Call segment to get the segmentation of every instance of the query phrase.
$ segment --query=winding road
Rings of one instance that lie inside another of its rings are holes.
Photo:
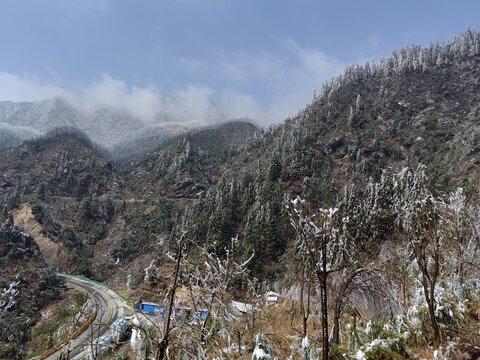
[[[70,285],[81,289],[89,293],[92,299],[96,304],[97,314],[96,318],[88,328],[74,340],[46,358],[48,360],[54,360],[58,359],[62,351],[65,353],[70,349],[70,354],[69,359],[81,359],[84,355],[84,351],[89,344],[106,334],[110,329],[111,324],[125,316],[128,311],[128,307],[115,292],[99,284],[63,274],[57,274],[57,277]]]

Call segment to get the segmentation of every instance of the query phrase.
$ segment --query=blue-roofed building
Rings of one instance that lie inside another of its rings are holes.
[[[167,307],[164,305],[156,303],[141,301],[137,303],[137,308],[141,311],[145,313],[160,315],[166,315],[167,313]]]

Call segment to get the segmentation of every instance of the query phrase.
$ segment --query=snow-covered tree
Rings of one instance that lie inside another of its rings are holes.
[[[360,94],[357,94],[355,105],[355,111],[357,114],[360,110],[361,104],[361,98]]]
[[[301,243],[302,250],[306,255],[307,260],[318,280],[321,292],[322,321],[323,339],[323,359],[327,360],[329,351],[328,332],[328,286],[329,276],[335,272],[340,271],[348,266],[351,260],[350,243],[350,239],[343,237],[340,232],[335,226],[335,218],[338,208],[320,209],[316,213],[309,215],[305,208],[305,201],[297,197],[292,203],[290,210],[290,214],[291,223],[296,232],[298,238]]]
[[[266,336],[264,334],[260,333],[256,336],[256,342],[255,340],[256,345],[254,351],[252,355],[252,360],[271,360],[273,359],[272,354],[272,349],[270,345],[268,344],[268,340]]]
[[[220,344],[222,340],[231,336],[228,328],[235,324],[237,319],[232,311],[231,304],[232,300],[228,293],[233,281],[241,281],[246,282],[247,266],[253,255],[243,262],[237,260],[241,257],[237,253],[238,237],[234,237],[224,251],[225,255],[220,256],[205,247],[194,244],[190,244],[190,251],[198,255],[185,260],[183,268],[184,282],[189,290],[192,308],[191,316],[178,324],[177,340],[181,345],[181,352],[192,358],[203,359],[209,357],[221,358]]]
[[[436,347],[440,340],[440,329],[435,311],[435,289],[440,278],[443,253],[443,240],[440,230],[440,212],[441,202],[433,196],[427,187],[427,179],[425,168],[422,164],[415,172],[405,169],[399,176],[397,184],[396,202],[398,214],[397,221],[398,229],[405,235],[413,257],[421,273],[421,281],[429,312],[430,321],[433,332],[433,340]]]

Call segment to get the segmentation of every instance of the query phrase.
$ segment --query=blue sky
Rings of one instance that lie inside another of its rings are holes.
[[[430,41],[451,39],[469,26],[480,29],[480,1],[384,1],[227,0],[7,0],[0,2],[0,100],[36,100],[60,94],[83,103],[104,103],[115,106],[123,106],[145,118],[151,117],[165,106],[165,101],[159,101],[163,94],[171,94],[178,100],[175,106],[192,107],[191,116],[201,118],[209,117],[210,100],[220,104],[226,117],[250,116],[263,124],[282,121],[288,113],[294,114],[309,100],[313,89],[319,88],[324,81],[338,74],[347,65],[390,54],[393,49],[402,47],[409,43],[428,45]]]

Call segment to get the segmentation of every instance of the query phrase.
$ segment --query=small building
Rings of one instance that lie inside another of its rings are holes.
[[[195,319],[200,319],[205,320],[209,311],[205,309],[197,309],[197,312],[194,311],[191,306],[179,305],[174,305],[172,309],[171,318],[172,320],[176,320],[181,318],[194,320]],[[144,313],[153,315],[166,316],[168,312],[168,306],[152,302],[147,302],[142,300],[136,303],[136,307]]]
[[[253,312],[254,308],[251,304],[243,303],[242,302],[232,301],[231,305],[233,312],[237,315],[245,315]]]
[[[173,308],[177,317],[182,317],[186,319],[190,319],[192,321],[199,319],[201,320],[205,320],[208,314],[208,310],[204,309],[199,309],[198,308],[196,312],[189,306],[177,306]]]
[[[199,309],[198,312],[199,317],[203,320],[205,320],[206,319],[208,314],[208,310],[204,309]]]
[[[269,292],[265,293],[265,300],[267,304],[274,304],[278,302],[282,297],[281,295],[273,291],[267,291]]]
[[[150,302],[145,302],[142,300],[137,303],[137,308],[141,311],[145,313],[153,314],[158,315],[166,315],[167,313],[167,307],[161,304]]]

